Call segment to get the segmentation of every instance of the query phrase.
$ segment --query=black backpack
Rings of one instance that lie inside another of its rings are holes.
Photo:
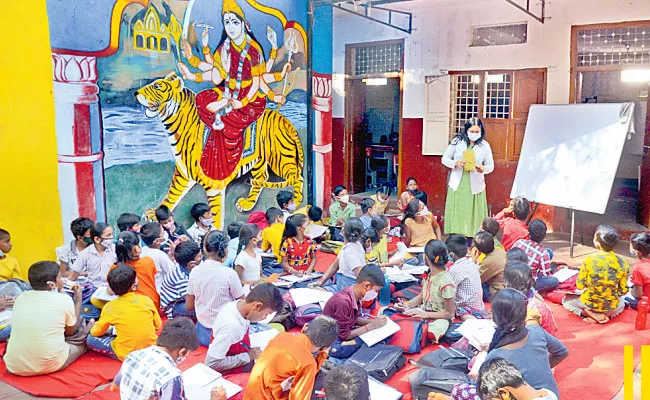
[[[462,372],[454,370],[437,368],[423,368],[411,374],[409,378],[412,396],[414,400],[427,400],[429,392],[439,393],[450,396],[452,390],[455,385],[470,382],[468,376]]]
[[[386,381],[405,365],[405,359],[402,348],[398,346],[385,345],[381,344],[377,344],[371,347],[364,346],[351,356],[344,364],[355,364],[360,366],[372,377],[382,382]]]
[[[449,369],[459,371],[467,374],[469,371],[468,365],[470,361],[474,356],[473,350],[459,350],[452,348],[442,348],[423,356],[417,361],[416,365],[420,368],[424,368],[428,367],[433,368]]]

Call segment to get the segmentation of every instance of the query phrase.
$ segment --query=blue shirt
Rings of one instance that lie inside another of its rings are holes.
[[[180,300],[185,300],[187,294],[187,290],[189,278],[189,271],[184,267],[179,265],[178,267],[174,269],[171,273],[167,274],[163,280],[160,290],[161,308],[170,319],[172,316],[172,311],[174,303]]]
[[[223,265],[227,267],[232,268],[235,260],[237,256],[237,251],[239,244],[239,237],[230,240],[228,244],[228,253],[226,258],[223,263]]]

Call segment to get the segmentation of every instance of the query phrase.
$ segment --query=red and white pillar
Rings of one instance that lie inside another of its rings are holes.
[[[106,217],[103,162],[101,114],[100,115],[97,79],[96,57],[53,53],[54,87],[54,94],[56,114],[56,129],[59,177],[59,191],[65,240],[72,240],[72,235],[67,227],[72,220],[79,217],[85,217],[98,221],[105,221]]]
[[[332,166],[332,75],[314,72],[312,78],[312,104],[314,112],[314,142],[313,146],[314,156],[314,174],[313,174],[315,189],[315,204],[327,211],[331,201],[332,183],[331,171]]]

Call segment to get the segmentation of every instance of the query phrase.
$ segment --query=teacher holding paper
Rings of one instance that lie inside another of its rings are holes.
[[[451,142],[443,155],[442,164],[451,169],[449,176],[449,185],[445,210],[445,233],[461,234],[473,238],[481,226],[483,219],[488,216],[486,193],[486,187],[484,175],[491,173],[494,169],[494,162],[490,145],[484,140],[485,132],[482,121],[475,117],[467,121],[462,129]]]

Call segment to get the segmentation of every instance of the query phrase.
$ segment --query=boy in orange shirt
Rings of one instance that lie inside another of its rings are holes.
[[[160,309],[160,297],[155,284],[155,277],[158,271],[152,258],[148,257],[141,257],[142,249],[140,245],[140,239],[138,235],[130,231],[126,231],[119,234],[117,243],[115,249],[118,262],[133,268],[136,272],[139,283],[136,293],[144,295],[150,298],[155,305],[156,309]],[[115,268],[117,264],[111,268]]]

